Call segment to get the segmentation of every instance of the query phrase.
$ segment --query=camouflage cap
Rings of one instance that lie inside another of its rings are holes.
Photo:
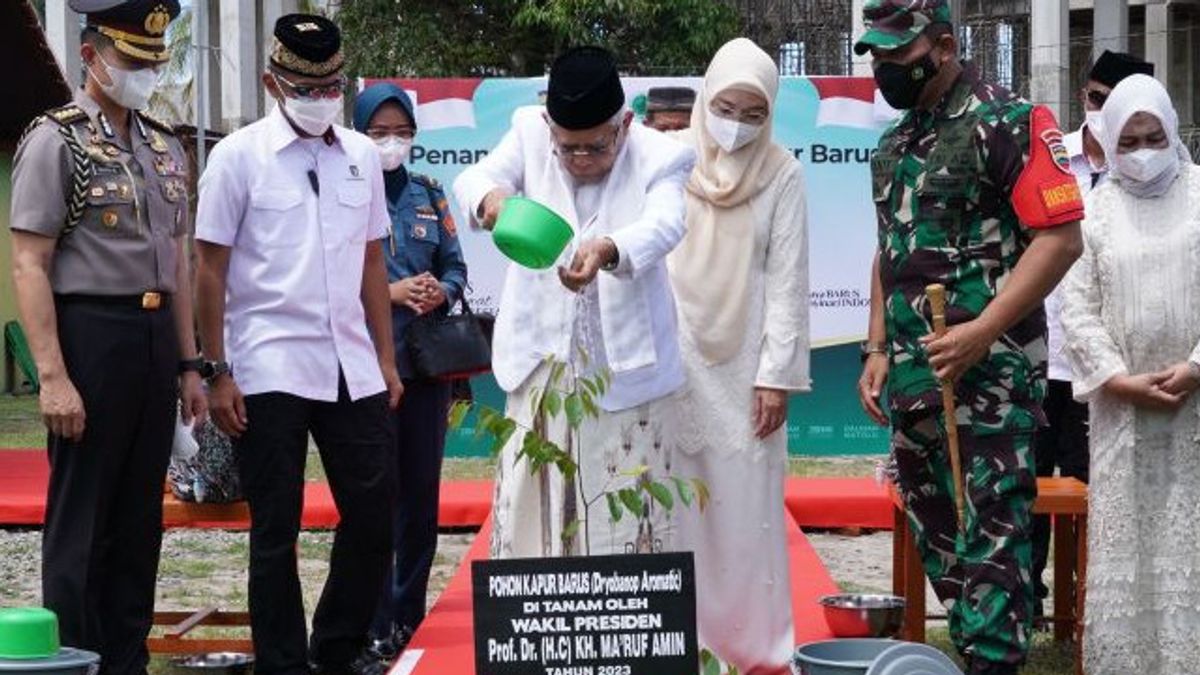
[[[873,47],[885,50],[890,50],[906,45],[918,37],[927,26],[934,23],[951,23],[951,12],[948,0],[868,0],[864,3],[863,17],[867,30],[855,45],[854,50],[860,56],[866,53]]]

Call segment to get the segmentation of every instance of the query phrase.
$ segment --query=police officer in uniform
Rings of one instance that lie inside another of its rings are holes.
[[[169,58],[163,35],[180,8],[175,0],[71,0],[70,8],[87,15],[80,46],[86,81],[71,103],[36,118],[17,149],[12,198],[13,271],[20,310],[38,368],[41,412],[49,431],[48,448],[51,471],[43,545],[42,583],[45,605],[57,613],[62,643],[100,652],[103,673],[144,673],[148,659],[144,644],[152,619],[162,526],[162,488],[171,449],[178,397],[185,420],[206,413],[193,332],[188,265],[184,245],[189,226],[185,154],[170,127],[143,112],[157,81],[157,67]]]
[[[401,88],[390,83],[379,83],[365,89],[355,101],[354,126],[373,140],[380,154],[392,228],[386,248],[397,368],[405,386],[405,396],[394,416],[398,486],[393,535],[394,564],[372,627],[373,648],[379,657],[388,661],[403,649],[425,615],[427,585],[437,545],[439,486],[451,391],[450,382],[421,378],[410,361],[406,341],[407,328],[416,316],[446,311],[460,300],[467,283],[466,268],[454,221],[442,187],[434,179],[405,169],[416,129],[412,101]]]
[[[867,0],[862,11],[868,28],[855,48],[859,55],[871,51],[875,79],[888,104],[905,112],[883,136],[872,162],[873,193],[878,215],[878,252],[873,271],[868,356],[858,390],[864,407],[878,422],[891,425],[895,474],[928,576],[949,613],[951,638],[974,675],[1015,674],[1029,651],[1034,595],[1031,577],[1031,511],[1036,489],[1032,438],[1045,421],[1042,405],[1046,384],[1046,323],[1040,304],[1083,250],[1078,224],[1084,209],[1061,134],[1051,113],[981,79],[973,65],[959,61],[947,0]],[[948,415],[958,432],[966,505],[962,531],[958,529],[940,383],[953,383],[957,408]],[[925,287],[934,282],[946,286],[948,332],[935,339]]]

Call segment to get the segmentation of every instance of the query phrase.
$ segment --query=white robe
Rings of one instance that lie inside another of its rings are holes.
[[[485,195],[498,186],[543,203],[567,219],[577,233],[558,263],[567,264],[580,242],[608,236],[617,246],[621,262],[616,270],[602,273],[578,295],[563,287],[555,269],[533,271],[514,264],[509,266],[495,331],[493,365],[498,382],[508,394],[506,413],[526,429],[538,427],[560,448],[571,453],[580,468],[576,480],[567,483],[556,468],[532,476],[524,459],[518,458],[524,433],[518,432],[500,454],[494,500],[491,555],[496,558],[618,553],[674,550],[672,514],[648,500],[644,512],[613,522],[603,493],[633,486],[634,479],[625,473],[642,465],[658,480],[670,475],[675,441],[674,394],[685,382],[665,257],[684,236],[683,186],[695,160],[692,149],[640,125],[634,125],[597,198],[595,188],[578,189],[552,152],[550,132],[539,108],[523,108],[514,113],[512,129],[489,156],[461,174],[454,186],[458,202],[473,214]],[[577,433],[569,434],[564,418],[535,422],[533,409],[551,374],[546,358],[571,364],[585,377],[604,367],[612,372],[613,386],[601,399],[599,419],[588,419]],[[580,523],[577,537],[564,539],[563,533],[575,522]],[[581,348],[588,354],[586,362],[577,355]]]
[[[680,407],[680,453],[674,461],[675,472],[683,478],[699,477],[708,484],[713,500],[706,512],[686,511],[680,514],[680,547],[696,551],[699,641],[744,673],[785,672],[794,644],[786,528],[791,526],[784,504],[784,484],[787,473],[787,424],[764,440],[755,439],[753,422],[754,386],[800,392],[809,390],[809,296],[805,193],[801,164],[792,161],[750,204],[754,217],[754,229],[746,234],[755,238],[749,284],[746,334],[738,354],[727,362],[708,366],[685,330],[682,342],[688,382]]]
[[[1200,398],[1194,393],[1177,413],[1141,410],[1102,391],[1103,384],[1114,375],[1150,373],[1181,362],[1200,359],[1200,169],[1185,163],[1177,180],[1161,199],[1136,199],[1110,181],[1089,194],[1083,227],[1085,251],[1065,281],[1063,321],[1077,398],[1090,401],[1090,445],[1091,459],[1087,584],[1084,653],[1086,671],[1091,675],[1196,673],[1200,658],[1200,541],[1196,526],[1200,516]]]

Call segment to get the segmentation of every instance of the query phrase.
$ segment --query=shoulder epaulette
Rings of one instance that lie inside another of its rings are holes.
[[[144,111],[137,111],[137,115],[145,122],[158,130],[175,137],[174,128],[166,122]]]
[[[62,125],[67,126],[88,118],[87,113],[75,103],[71,103],[60,107],[48,110],[43,116],[47,118],[52,119]]]
[[[442,185],[435,179],[426,175],[413,172],[410,172],[410,179],[415,183],[420,185],[425,188],[440,191],[444,191]]]

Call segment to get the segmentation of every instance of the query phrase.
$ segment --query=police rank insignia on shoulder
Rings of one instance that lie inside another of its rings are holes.
[[[68,125],[87,118],[87,113],[75,104],[69,104],[46,112],[46,114],[61,124]]]
[[[1044,130],[1041,134],[1041,139],[1048,149],[1055,164],[1062,172],[1073,176],[1070,163],[1070,155],[1063,142],[1063,135],[1060,129],[1054,128]]]

